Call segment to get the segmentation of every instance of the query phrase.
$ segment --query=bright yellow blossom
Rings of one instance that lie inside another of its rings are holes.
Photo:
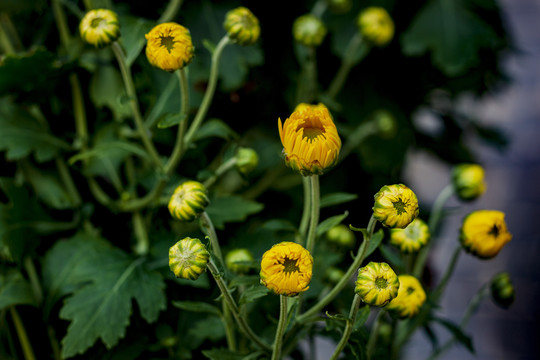
[[[398,278],[400,284],[397,297],[392,300],[385,308],[401,318],[410,318],[416,315],[426,300],[426,294],[418,279],[410,275],[400,275]]]
[[[414,253],[420,250],[425,245],[426,245],[430,237],[430,233],[429,228],[425,222],[419,218],[415,218],[407,227],[403,229],[395,228],[390,230],[390,243],[399,248],[402,253]]]
[[[187,181],[178,186],[171,197],[168,204],[168,208],[172,216],[177,219],[183,221],[188,222],[192,221],[201,214],[209,203],[209,200],[204,185],[195,181]]]
[[[375,201],[373,209],[373,216],[387,227],[394,228],[405,228],[418,216],[419,212],[417,197],[413,191],[403,184],[396,184],[383,186],[378,193],[374,195]]]
[[[161,69],[171,72],[184,67],[190,63],[194,55],[194,48],[189,30],[181,25],[173,22],[158,24],[144,37],[147,39],[146,55],[150,64]]]
[[[278,119],[278,125],[281,141],[283,145],[286,164],[293,169],[300,172],[303,176],[314,175],[320,175],[336,164],[341,146],[341,141],[331,115],[326,106],[322,104],[312,105],[301,103],[296,108],[289,118],[288,117],[282,125],[281,119]]]
[[[282,242],[275,245],[263,254],[261,263],[260,280],[262,284],[275,293],[279,295],[294,296],[301,292],[308,290],[312,275],[313,259],[310,253],[305,248],[298,244],[293,242]]]
[[[193,280],[195,280],[205,271],[210,255],[206,248],[199,239],[186,237],[178,242],[169,249],[169,267],[176,277]]]
[[[84,41],[97,47],[102,47],[111,43],[117,39],[120,35],[120,29],[116,13],[110,10],[104,9],[95,9],[87,12],[79,24],[79,30],[81,37]]]
[[[380,7],[368,7],[359,14],[357,21],[357,26],[363,37],[365,39],[369,42],[377,46],[381,46],[385,45],[393,38],[394,32],[394,22],[386,10]]]
[[[503,212],[494,210],[478,210],[467,215],[464,220],[461,228],[460,241],[464,249],[468,252],[482,259],[488,259],[497,255],[504,245],[512,239],[512,235],[508,232],[506,224],[504,220],[505,215]]]
[[[397,296],[400,285],[398,277],[390,266],[386,263],[371,262],[359,269],[358,275],[355,288],[355,293],[359,295],[364,302],[370,305],[382,307],[386,305]]]

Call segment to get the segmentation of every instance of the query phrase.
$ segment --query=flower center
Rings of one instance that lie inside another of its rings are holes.
[[[288,273],[299,272],[299,268],[297,265],[297,263],[298,259],[290,259],[287,257],[286,256],[282,264],[284,267],[283,271],[286,273]]]
[[[488,233],[490,235],[491,235],[496,238],[499,236],[500,232],[500,230],[496,223],[493,226]]]
[[[413,287],[409,287],[406,289],[407,295],[411,295],[415,290]]]
[[[407,203],[404,203],[401,198],[397,201],[392,203],[398,214],[399,215],[404,214],[402,213],[407,213],[406,208]]]
[[[303,123],[297,127],[296,132],[303,128],[303,137],[311,141],[315,140],[319,136],[324,136],[325,132],[324,126],[318,118],[305,118]]]
[[[106,20],[100,17],[99,17],[92,19],[90,26],[95,29],[96,28],[100,27],[102,24],[106,22]]]
[[[177,41],[174,40],[174,37],[161,35],[160,38],[161,42],[160,46],[165,47],[169,53],[174,49],[174,45]]]
[[[388,283],[386,279],[382,277],[378,277],[375,281],[375,285],[379,290],[386,289],[388,285]]]

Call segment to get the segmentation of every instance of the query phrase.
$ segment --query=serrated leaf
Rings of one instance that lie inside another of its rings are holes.
[[[172,301],[172,305],[183,310],[195,312],[201,312],[210,314],[215,315],[219,317],[222,316],[220,310],[216,307],[210,304],[204,302],[182,301]]]
[[[71,255],[80,259],[71,269],[76,275],[65,276],[65,267],[59,267],[60,273],[64,273],[65,284],[57,284],[56,288],[64,291],[75,283],[81,284],[65,302],[60,312],[60,318],[71,321],[66,335],[62,341],[62,355],[66,358],[71,357],[79,353],[83,353],[100,338],[108,349],[115,346],[124,335],[129,324],[132,310],[132,299],[136,300],[142,316],[146,321],[151,322],[155,321],[160,311],[165,308],[164,281],[158,273],[147,271],[143,263],[145,258],[133,258],[122,251],[109,245],[107,242],[93,234],[84,234],[69,240],[63,244],[69,250],[63,249],[62,253],[75,252]],[[86,254],[82,257],[76,247],[83,239],[91,245],[84,249]]]
[[[186,119],[186,115],[184,114],[177,113],[173,114],[167,114],[161,118],[158,122],[157,127],[161,129],[163,129],[171,127],[179,124]]]
[[[320,201],[320,207],[322,208],[337,205],[354,200],[358,198],[357,194],[346,193],[342,192],[337,192],[339,193],[334,193],[323,196]]]
[[[347,210],[344,214],[334,216],[324,220],[317,227],[317,228],[316,232],[318,236],[320,236],[335,226],[340,224],[348,215],[348,214]]]
[[[239,302],[241,304],[245,304],[250,303],[257,299],[265,296],[269,294],[270,290],[267,288],[259,284],[260,285],[255,285],[246,289],[245,289],[241,295]]]
[[[0,310],[12,305],[37,305],[37,303],[34,294],[30,285],[24,278],[19,271],[10,268],[6,273],[0,274]]]
[[[221,230],[227,222],[239,222],[245,220],[248,216],[256,213],[262,210],[264,206],[257,202],[245,199],[239,196],[225,196],[211,199],[210,205],[206,208],[206,211],[210,217],[215,227]]]
[[[213,137],[217,137],[225,139],[231,139],[238,138],[238,136],[226,123],[219,119],[209,119],[199,128],[194,137],[194,142],[206,138]]]

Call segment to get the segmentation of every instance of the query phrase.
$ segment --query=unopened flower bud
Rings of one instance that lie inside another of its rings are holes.
[[[327,231],[326,236],[329,241],[336,244],[340,246],[348,247],[352,247],[355,245],[356,241],[354,233],[350,229],[349,227],[343,224],[340,224],[333,227]]]
[[[417,198],[414,192],[406,186],[402,184],[396,184],[394,185],[387,185],[382,187],[379,192],[374,195],[375,201],[373,209],[373,216],[384,225],[390,228],[405,228],[419,215],[419,210]]]
[[[397,297],[392,300],[385,308],[395,315],[400,318],[410,318],[416,315],[420,310],[426,299],[426,294],[418,279],[410,275],[398,275],[400,285],[399,286]]]
[[[240,45],[245,46],[250,45],[256,42],[260,35],[260,26],[258,20],[250,10],[244,7],[239,7],[229,11],[226,15],[224,23],[224,27],[228,34],[229,38]]]
[[[394,34],[394,22],[386,10],[380,7],[368,7],[359,14],[357,21],[357,26],[363,37],[367,41],[377,46],[384,46],[391,40]]]
[[[193,58],[195,49],[193,45],[189,30],[183,26],[173,22],[159,24],[152,29],[144,36],[147,40],[146,53],[147,58],[150,64],[165,71],[172,72],[182,68],[190,64]]]
[[[425,222],[419,218],[415,218],[406,228],[402,229],[397,228],[390,230],[390,243],[399,248],[402,253],[416,253],[425,245],[426,245],[430,237],[430,233],[429,228]]]
[[[293,26],[293,36],[296,42],[308,46],[312,46],[316,47],[322,44],[327,32],[327,29],[323,22],[319,18],[314,15],[310,14],[306,14],[299,17],[294,21]]]
[[[397,123],[395,118],[392,113],[386,110],[377,110],[374,114],[374,118],[377,123],[379,130],[379,134],[384,138],[391,138],[396,134],[397,130]]]
[[[248,273],[251,267],[250,264],[255,260],[251,252],[246,249],[242,248],[240,249],[235,249],[231,251],[226,255],[225,260],[226,265],[228,269],[235,273],[240,274]]]
[[[245,175],[249,174],[252,171],[257,167],[259,159],[256,151],[250,148],[240,147],[236,154],[236,166],[239,172]]]
[[[461,164],[454,167],[452,171],[452,183],[457,195],[461,200],[468,201],[474,200],[483,194],[487,188],[484,179],[484,170],[482,166],[475,164]]]
[[[382,307],[386,305],[397,296],[400,285],[398,277],[390,266],[386,263],[371,262],[359,269],[357,280],[355,284],[355,293],[359,295],[363,301],[369,305]]]
[[[345,272],[342,270],[338,268],[334,267],[330,267],[326,270],[325,274],[324,279],[329,283],[333,285],[337,284],[345,276]]]
[[[201,214],[209,203],[209,199],[204,185],[196,181],[187,181],[178,186],[175,190],[169,201],[168,206],[169,211],[173,217],[181,221],[188,222],[192,221]]]
[[[514,286],[513,285],[509,274],[505,272],[497,274],[492,280],[490,288],[493,301],[499,306],[503,308],[507,308],[514,302],[515,296]]]
[[[82,39],[86,42],[97,47],[102,47],[110,44],[120,36],[120,30],[117,16],[115,12],[105,9],[95,9],[87,12],[79,24],[79,31]]]
[[[464,218],[460,233],[460,241],[464,249],[468,252],[482,259],[489,259],[497,255],[504,245],[512,239],[512,235],[508,232],[506,224],[504,220],[505,215],[503,212],[494,210],[478,210],[470,213]]]
[[[185,279],[196,280],[206,269],[209,260],[210,254],[204,245],[199,239],[187,237],[179,241],[169,249],[169,267],[176,277]]]

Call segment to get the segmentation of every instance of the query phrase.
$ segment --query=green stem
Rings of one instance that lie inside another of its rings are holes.
[[[304,241],[310,218],[311,200],[311,186],[309,177],[302,176],[303,189],[304,199],[302,217],[299,228],[299,234],[301,238],[300,244],[303,245],[306,243]]]
[[[442,278],[439,284],[436,288],[433,293],[433,298],[434,302],[438,301],[442,295],[446,287],[448,282],[452,275],[460,255],[462,249],[461,245],[457,245],[452,257]]]
[[[75,124],[76,129],[78,146],[75,148],[79,148],[84,151],[87,150],[88,136],[87,124],[86,119],[86,114],[85,110],[83,97],[79,80],[76,74],[72,73],[69,77],[70,84],[72,89],[72,99],[74,112]]]
[[[311,194],[311,204],[310,225],[306,245],[306,249],[311,253],[313,253],[314,245],[315,245],[316,231],[318,224],[320,212],[320,191],[319,176],[317,175],[310,176]]]
[[[223,319],[225,326],[226,337],[229,350],[234,351],[238,350],[237,349],[236,338],[235,339],[234,329],[231,317],[231,312],[226,302],[224,300],[222,303]]]
[[[216,232],[212,222],[210,218],[206,212],[203,212],[200,217],[200,223],[202,231],[209,237],[212,249],[215,255],[223,265],[223,259],[221,249],[218,240]]]
[[[4,13],[0,13],[0,46],[4,54],[9,55],[7,54],[12,54],[16,52],[14,45],[12,43],[8,34],[7,23],[9,20],[8,14]]]
[[[173,172],[180,160],[184,151],[184,136],[187,126],[189,110],[189,87],[187,73],[184,68],[183,68],[176,71],[179,81],[181,96],[181,108],[180,112],[181,116],[181,120],[178,126],[178,133],[173,151],[164,169],[165,173],[169,175]]]
[[[261,340],[253,331],[246,322],[244,318],[240,314],[239,309],[230,292],[223,280],[222,277],[212,259],[208,264],[208,268],[216,282],[223,296],[224,300],[227,304],[241,331],[253,342],[264,351],[270,351],[271,349],[268,345]]]
[[[23,351],[24,357],[27,360],[35,360],[35,358],[30,341],[29,340],[25,329],[21,319],[16,310],[14,306],[10,306],[10,311],[17,334]]]
[[[38,304],[41,304],[43,297],[43,293],[37,273],[36,269],[32,260],[29,256],[24,259],[24,267],[28,275],[33,292],[35,298]]]
[[[219,61],[223,50],[229,42],[229,38],[226,34],[220,41],[212,53],[212,60],[208,85],[205,92],[203,99],[194,120],[184,138],[185,146],[189,146],[195,134],[205,117],[213,98],[216,87],[219,70]]]
[[[364,259],[366,251],[373,234],[377,221],[373,216],[370,219],[367,230],[367,234],[364,239],[353,262],[343,277],[326,296],[321,299],[312,307],[304,313],[300,315],[296,318],[297,322],[301,323],[308,320],[319,312],[335,298],[339,294],[349,281],[352,276],[358,269]]]
[[[136,245],[134,250],[137,255],[145,255],[148,253],[150,245],[149,244],[149,239],[147,230],[146,225],[142,216],[139,211],[132,212],[132,217],[134,232],[136,239]]]
[[[97,201],[101,204],[106,207],[110,206],[114,203],[113,202],[109,196],[103,190],[94,178],[88,178],[88,182],[89,188],[92,194]]]
[[[356,320],[356,317],[358,312],[359,306],[362,301],[359,295],[355,294],[351,307],[349,314],[349,316],[346,321],[346,325],[342,336],[330,360],[337,360],[339,356],[345,347],[348,341]]]
[[[287,296],[284,295],[280,295],[280,314],[278,323],[275,335],[275,338],[273,346],[273,350],[271,360],[280,360],[281,356],[283,340],[283,336],[286,328],[287,322],[287,315],[288,311],[287,306]]]
[[[130,70],[126,62],[125,56],[119,44],[116,41],[111,44],[111,47],[119,65],[126,90],[127,95],[129,99],[137,129],[140,137],[155,166],[160,170],[163,166],[158,153],[149,137],[140,112],[139,105],[135,88]]]
[[[223,175],[226,172],[235,166],[237,162],[237,160],[236,156],[234,156],[229,159],[218,167],[212,176],[205,181],[203,185],[208,189],[210,187],[215,183],[217,179]]]
[[[76,187],[72,177],[63,159],[57,156],[55,159],[57,169],[63,184],[68,194],[72,204],[75,208],[82,204],[82,200],[80,195]]]
[[[377,339],[381,321],[384,315],[384,309],[379,309],[379,311],[377,315],[370,333],[366,350],[367,359],[369,360],[371,359],[376,346]]]
[[[447,185],[439,194],[436,199],[433,205],[430,218],[429,217],[428,225],[431,235],[431,241],[422,249],[420,251],[417,257],[413,273],[414,277],[421,278],[423,270],[430,250],[433,246],[435,235],[438,229],[439,221],[442,215],[444,206],[447,201],[454,193],[454,189],[452,185]]]
[[[362,44],[362,38],[360,33],[356,32],[350,40],[343,58],[340,68],[339,68],[326,93],[327,96],[333,101],[337,95],[341,90],[344,85],[351,70],[356,64],[358,60],[354,58],[357,51]]]
[[[166,8],[157,22],[158,24],[167,22],[171,21],[175,17],[179,10],[183,2],[182,0],[170,0]]]
[[[51,5],[56,24],[59,31],[61,41],[66,51],[68,50],[71,40],[70,32],[68,27],[66,18],[61,6],[60,0],[52,0]]]

